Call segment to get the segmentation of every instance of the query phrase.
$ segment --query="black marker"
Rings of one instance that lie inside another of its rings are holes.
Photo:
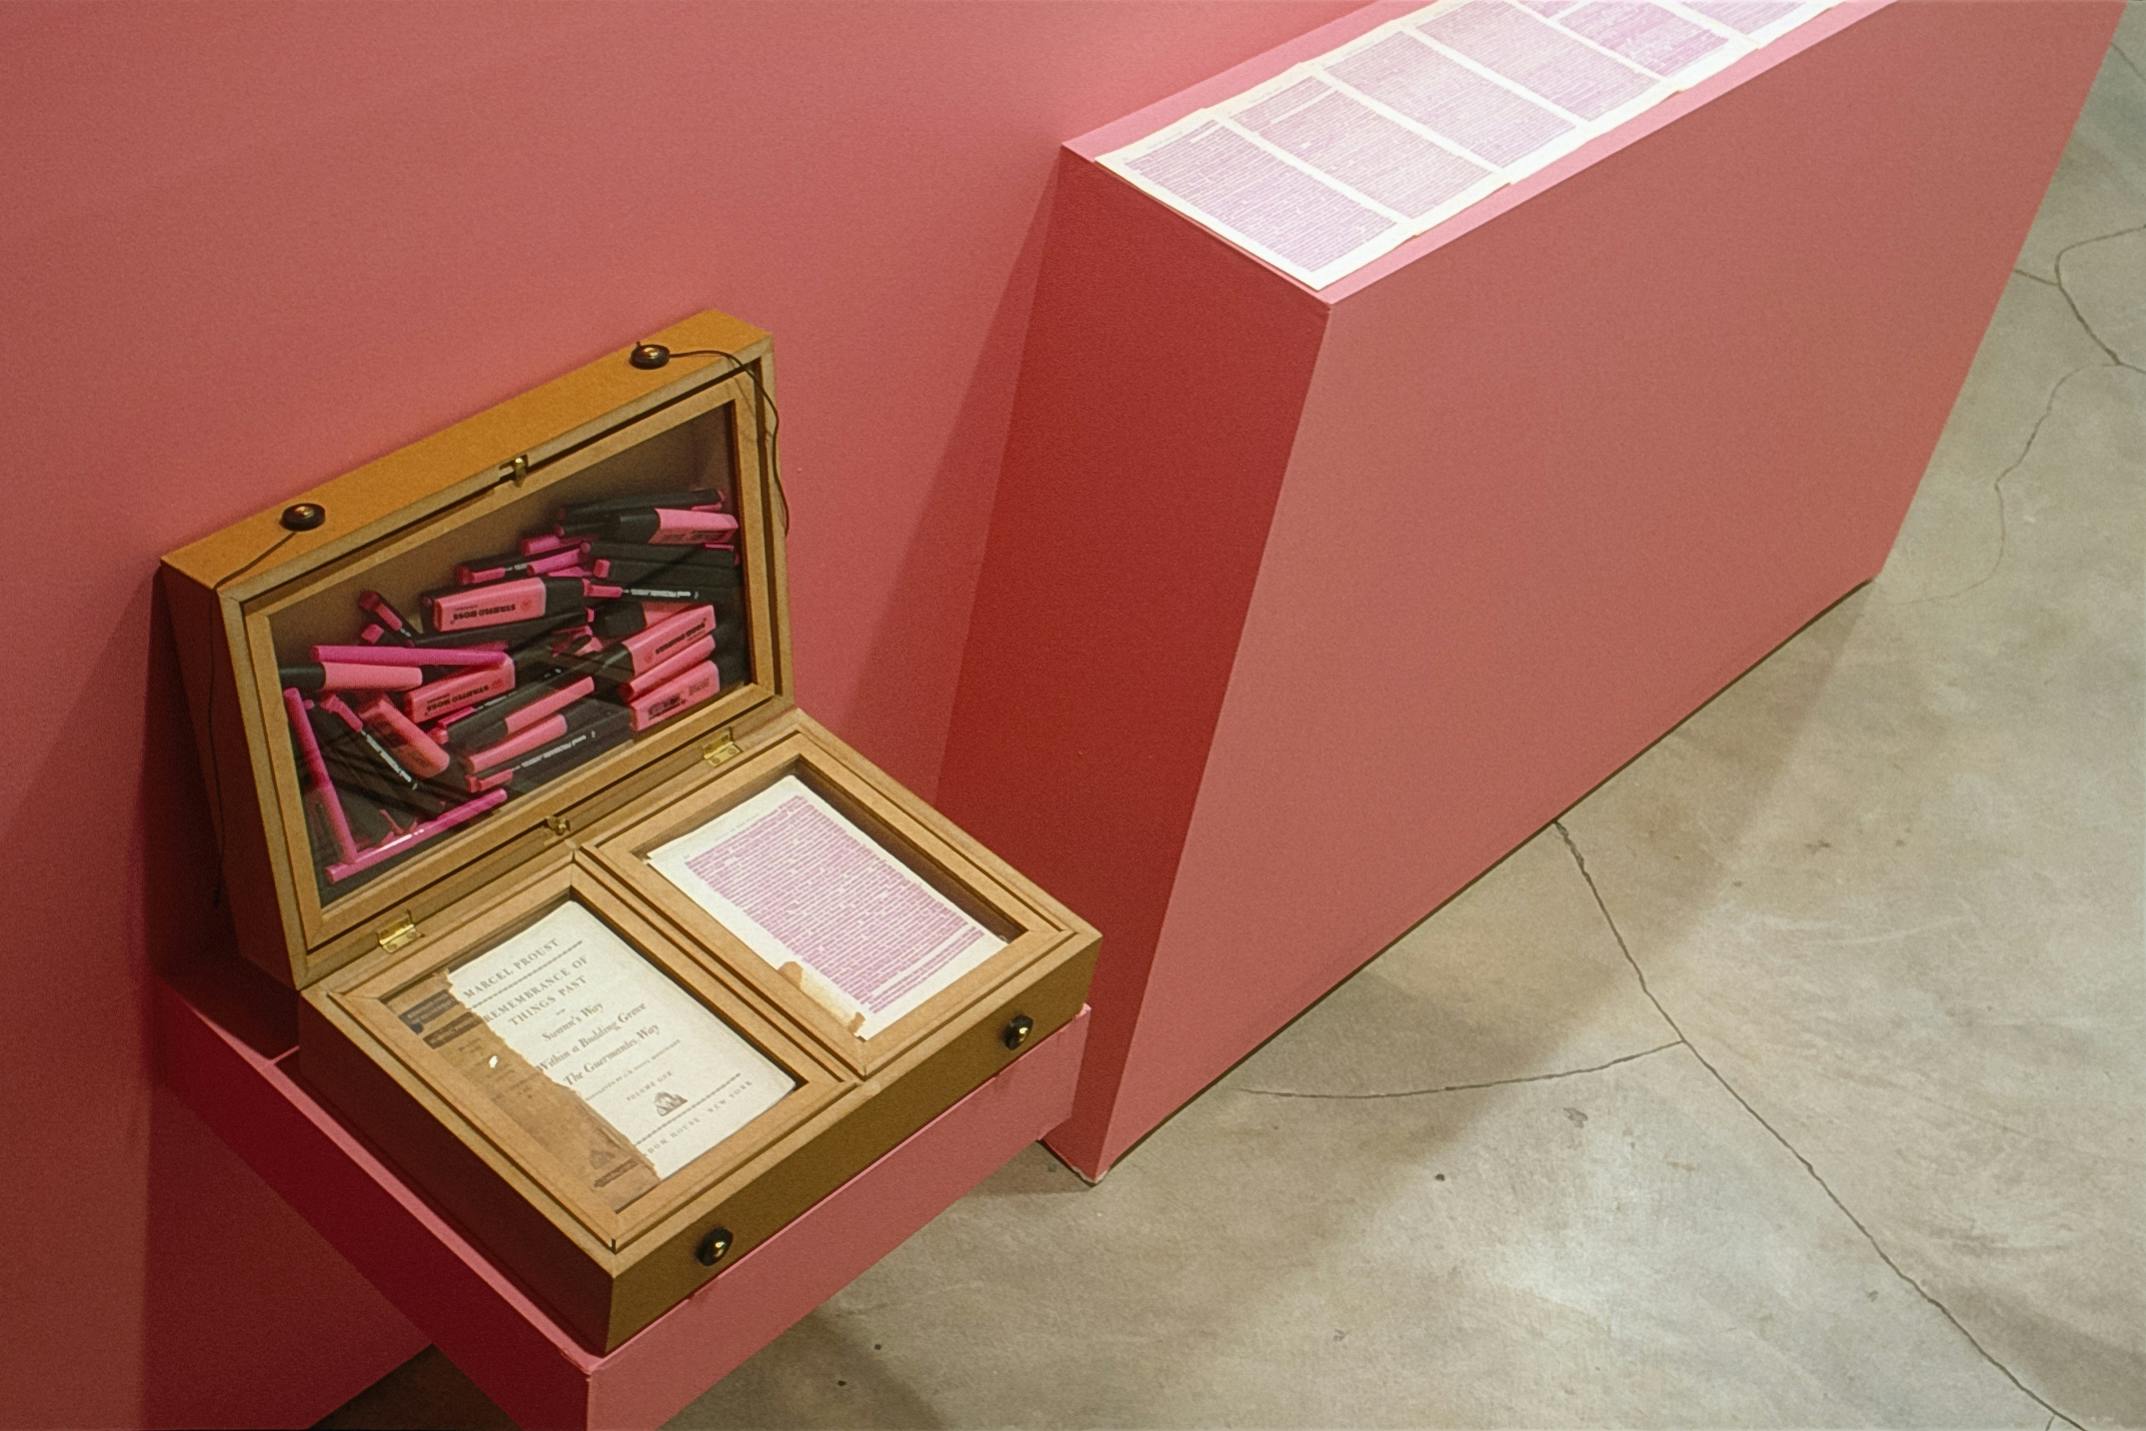
[[[569,505],[561,509],[559,517],[561,525],[598,519],[619,513],[645,511],[656,508],[691,509],[704,506],[721,507],[721,494],[708,490],[697,491],[678,491],[610,497]]]
[[[584,624],[588,618],[588,609],[584,607],[530,620],[485,628],[475,632],[436,633],[417,637],[412,644],[420,648],[479,649],[519,647],[535,639],[572,626]]]
[[[726,537],[738,531],[738,520],[729,514],[667,507],[650,510],[629,511],[561,524],[560,535],[570,537],[586,536],[607,541],[675,546],[697,546]]]
[[[511,783],[519,787],[538,784],[564,774],[626,741],[631,735],[628,710],[621,706],[591,701],[571,712],[567,732],[482,774],[469,776],[471,790],[489,790]]]
[[[711,567],[735,571],[739,564],[737,552],[728,548],[692,546],[667,546],[644,542],[592,541],[588,545],[588,556],[617,562]]]

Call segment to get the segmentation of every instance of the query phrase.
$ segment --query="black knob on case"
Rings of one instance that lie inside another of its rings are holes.
[[[1001,1034],[1001,1042],[1010,1050],[1017,1050],[1025,1044],[1033,1032],[1035,1024],[1032,1018],[1024,1014],[1018,1014],[1006,1024]]]
[[[317,503],[303,502],[286,507],[280,516],[281,525],[292,532],[312,531],[325,523],[327,515],[324,507]]]
[[[725,1227],[715,1227],[706,1234],[696,1249],[696,1257],[702,1264],[713,1267],[726,1256],[734,1241],[731,1231]]]
[[[666,365],[671,355],[667,347],[659,344],[643,343],[635,346],[629,353],[629,364],[640,369],[655,369]]]

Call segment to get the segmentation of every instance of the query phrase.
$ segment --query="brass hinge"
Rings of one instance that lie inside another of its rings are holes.
[[[725,728],[708,744],[703,747],[701,753],[703,760],[711,766],[718,767],[737,757],[742,753],[729,728]]]
[[[546,817],[544,822],[554,835],[564,839],[572,833],[572,823],[568,816],[561,814]]]
[[[502,475],[518,487],[527,479],[530,468],[530,464],[526,454],[518,454],[505,464]]]
[[[413,916],[405,912],[393,923],[378,931],[377,939],[380,949],[391,951],[398,949],[415,938],[419,931]]]

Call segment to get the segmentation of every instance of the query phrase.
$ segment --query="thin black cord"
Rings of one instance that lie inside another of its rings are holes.
[[[211,795],[215,803],[217,840],[212,888],[210,892],[212,908],[221,907],[228,826],[224,794],[220,776],[220,761],[214,734],[214,720],[220,689],[217,673],[217,653],[223,643],[212,639],[209,661],[209,678],[203,736],[209,759]],[[220,593],[225,586],[265,560],[299,533],[294,530],[286,532],[245,563],[235,568],[213,584],[212,591]]]
[[[780,410],[766,390],[758,362],[748,363],[729,350],[707,348],[690,350],[666,350],[668,359],[692,356],[716,356],[727,359],[732,366],[723,376],[742,371],[752,380],[756,398],[756,407],[765,410],[758,413],[766,429],[769,464],[779,508],[779,518],[785,538],[790,532],[790,512],[782,477],[779,456]]]

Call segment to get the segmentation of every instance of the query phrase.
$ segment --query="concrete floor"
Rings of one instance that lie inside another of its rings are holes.
[[[1034,1148],[686,1411],[676,1426],[1997,1426],[2146,1425],[2146,770],[2146,5],[2121,30],[1886,571],[1422,925],[1167,1125],[1095,1190]],[[337,1414],[334,1426],[493,1427],[505,1418],[436,1353],[426,1353]]]

